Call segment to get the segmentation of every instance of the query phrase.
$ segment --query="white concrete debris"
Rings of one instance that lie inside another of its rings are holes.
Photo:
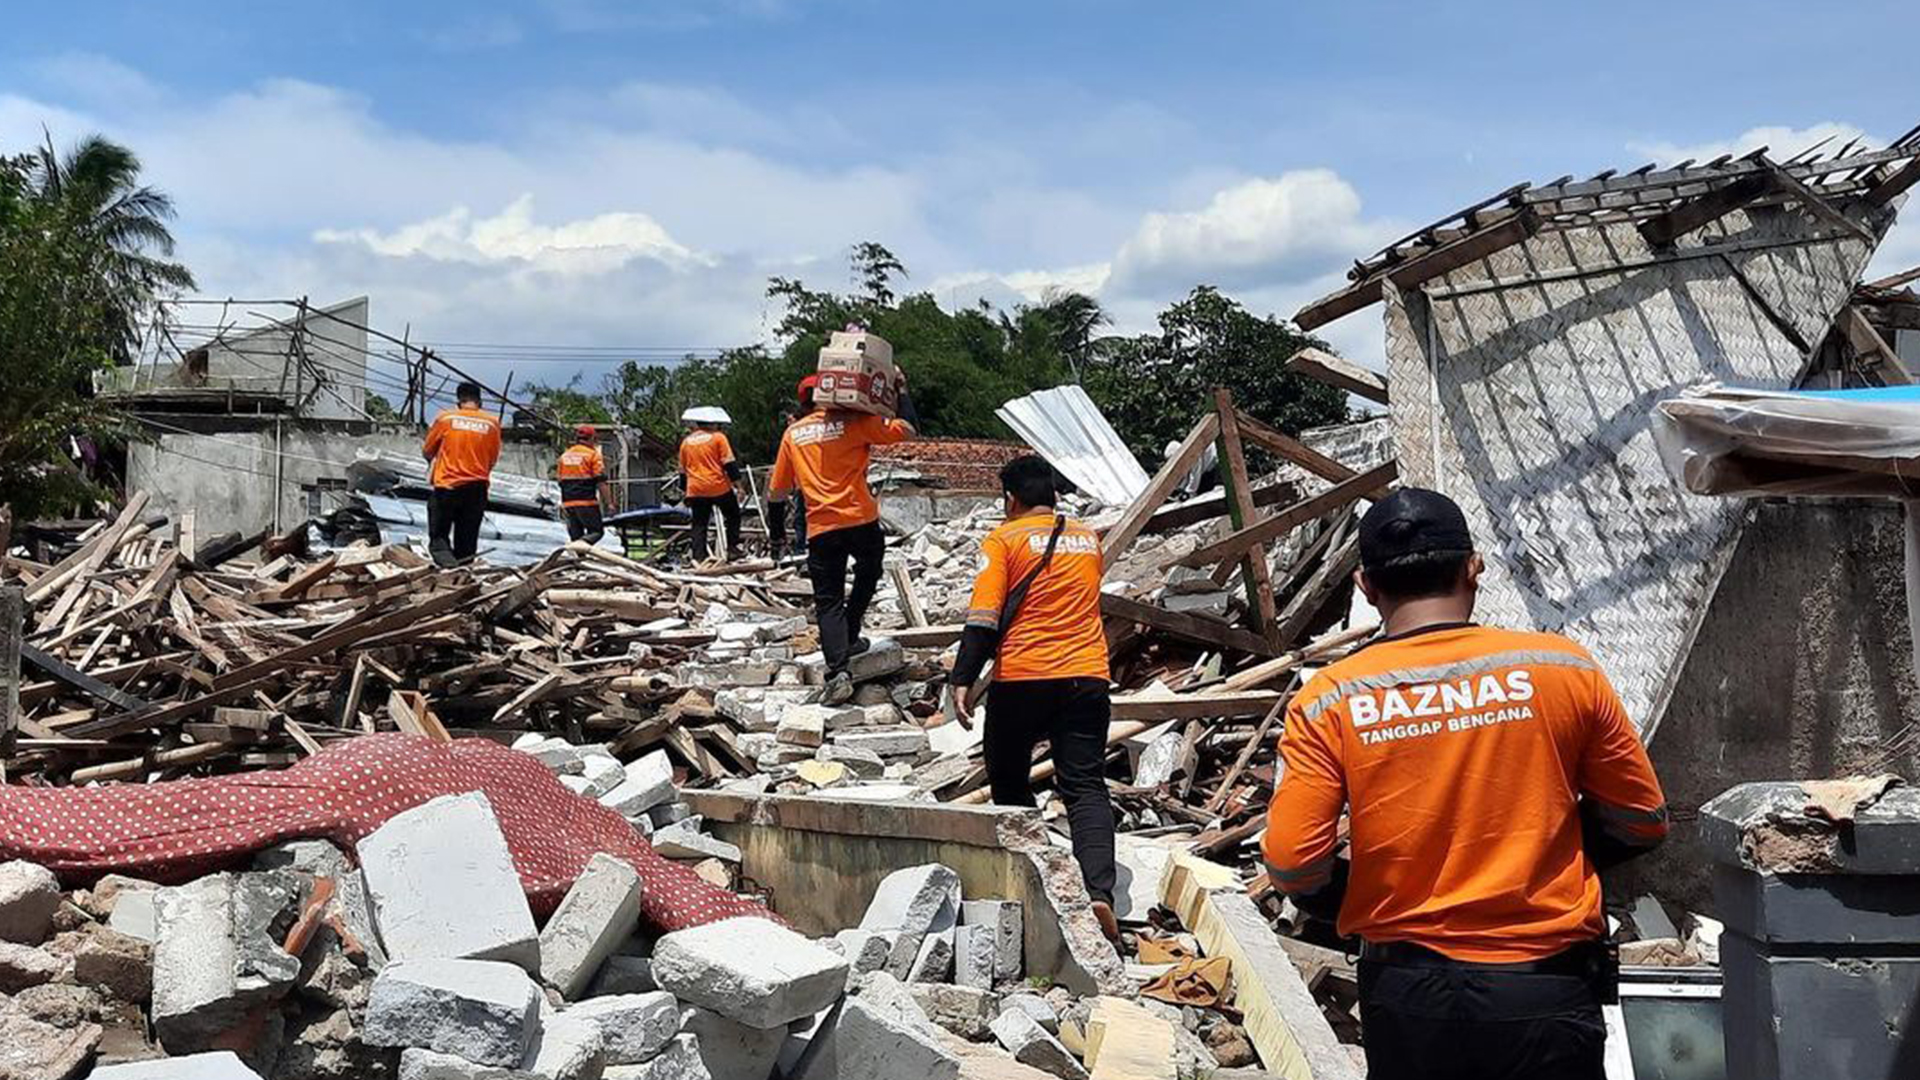
[[[833,1033],[837,1080],[922,1080],[956,1080],[960,1073],[960,1059],[941,1045],[936,1033],[911,1025],[863,997],[849,997],[844,1003]]]
[[[604,1048],[606,1040],[601,1025],[563,1013],[543,1022],[522,1065],[524,1070],[543,1080],[597,1080],[605,1064]]]
[[[776,729],[776,740],[784,744],[809,748],[817,748],[825,742],[826,721],[829,710],[823,706],[803,705],[787,709],[781,713]]]
[[[683,824],[677,824],[653,833],[650,842],[657,853],[669,859],[694,859],[717,858],[730,863],[740,863],[741,853],[737,846],[699,832]]]
[[[524,1061],[539,1029],[539,1008],[543,999],[538,987],[520,968],[504,962],[456,959],[426,959],[392,962],[374,981],[360,1037],[369,1045],[422,1048],[455,1055],[480,1064],[511,1066]]]
[[[1060,1018],[1052,1005],[1043,997],[1037,994],[1024,992],[1007,995],[1002,1001],[1003,1010],[1018,1010],[1026,1013],[1050,1034],[1058,1034]]]
[[[863,930],[855,928],[837,932],[829,945],[849,961],[852,973],[858,975],[887,969],[901,935],[898,930]]]
[[[544,927],[539,937],[541,978],[569,999],[579,998],[605,960],[638,928],[643,891],[638,873],[626,863],[602,852],[594,855]]]
[[[107,925],[115,931],[152,943],[158,940],[155,902],[158,889],[124,889],[117,895]]]
[[[261,1080],[258,1073],[247,1067],[233,1051],[219,1051],[99,1066],[90,1073],[90,1080]]]
[[[882,880],[861,919],[859,929],[897,929],[918,937],[951,927],[957,923],[960,900],[960,883],[958,875],[950,868],[938,863],[895,870]]]
[[[763,1028],[788,1023],[826,1008],[843,993],[849,967],[846,960],[771,920],[754,916],[741,916],[667,934],[657,941],[653,956],[653,974],[657,984],[688,1003],[709,1008],[742,1024]]]
[[[836,732],[830,737],[835,746],[866,751],[884,758],[916,756],[928,751],[931,745],[925,729],[914,727],[888,729],[856,728]]]
[[[569,1007],[561,1013],[562,1017],[594,1025],[601,1033],[605,1061],[611,1065],[639,1064],[652,1059],[668,1046],[681,1027],[681,1006],[672,993],[657,991],[648,993],[592,998]]]
[[[787,1024],[767,1028],[756,1028],[738,1023],[708,1009],[688,1006],[681,1013],[681,1031],[695,1037],[699,1054],[708,1072],[718,1080],[737,1077],[761,1080],[771,1074],[789,1030]]]
[[[1020,901],[997,900],[977,900],[962,902],[961,924],[992,928],[995,949],[993,977],[996,982],[1006,982],[1018,979],[1023,974],[1023,941],[1024,927],[1023,906]]]
[[[300,962],[283,951],[270,936],[272,922],[297,895],[297,875],[284,871],[244,875],[215,874],[181,886],[158,890],[155,900],[157,938],[153,953],[151,1020],[163,1045],[176,1052],[207,1049],[212,1038],[239,1022],[254,1006],[272,1001],[290,988],[299,975]]]
[[[993,992],[955,985],[920,983],[907,986],[911,996],[932,1022],[970,1041],[985,1041],[992,1038],[990,1024],[1002,1011],[999,996]]]
[[[982,989],[991,989],[995,983],[997,944],[997,926],[963,924],[953,929],[953,981],[958,985]]]
[[[952,982],[954,967],[955,936],[957,928],[950,927],[926,935],[923,939],[906,981],[913,982]]]
[[[626,778],[625,769],[615,757],[599,755],[589,755],[582,759],[582,778],[586,785],[581,794],[597,799],[616,789]]]
[[[0,864],[0,940],[35,945],[45,941],[52,928],[53,918],[63,898],[57,879],[51,870],[31,862],[16,860]]]
[[[357,844],[380,935],[392,960],[454,958],[508,961],[532,972],[539,968],[539,937],[504,837],[483,792],[436,798],[395,816]]]
[[[650,957],[616,954],[607,958],[592,983],[589,997],[651,992],[658,989],[652,978]]]
[[[672,800],[676,795],[671,762],[664,750],[655,750],[625,765],[625,777],[618,786],[601,798],[602,803],[629,818],[633,818],[662,803]]]
[[[1088,1074],[1084,1067],[1059,1040],[1047,1032],[1033,1016],[1019,1008],[1008,1008],[990,1025],[994,1037],[1018,1062],[1049,1073],[1064,1080],[1087,1080]]]
[[[676,1037],[662,1053],[644,1064],[609,1066],[603,1074],[603,1080],[733,1080],[733,1078],[710,1073],[700,1056],[696,1036],[689,1034],[683,1034]]]

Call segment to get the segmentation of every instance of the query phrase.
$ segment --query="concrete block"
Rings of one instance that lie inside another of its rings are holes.
[[[905,1078],[936,1080],[957,1080],[960,1073],[960,1060],[940,1043],[938,1037],[910,1025],[860,996],[847,999],[834,1028],[834,1057],[839,1080],[899,1080]]]
[[[1043,997],[1035,993],[1022,992],[1008,995],[1003,1000],[1003,1008],[1023,1011],[1033,1018],[1044,1029],[1052,1034],[1058,1034],[1060,1029],[1060,1019],[1054,1007]]]
[[[580,748],[559,737],[549,737],[521,750],[533,757],[557,775],[578,775],[584,771],[583,754]]]
[[[1015,1008],[1004,1010],[990,1026],[995,1039],[1020,1063],[1043,1071],[1065,1080],[1087,1080],[1088,1072],[1059,1040],[1049,1033],[1027,1012]]]
[[[858,783],[818,791],[814,797],[839,801],[880,803],[901,802],[936,802],[932,795],[910,784],[898,783]]]
[[[575,794],[584,797],[596,797],[590,793],[591,784],[584,776],[572,775],[564,775],[556,777],[562,785]]]
[[[30,1016],[17,1007],[0,1011],[0,1080],[74,1080],[82,1074],[102,1039],[103,1031],[99,1024],[83,1022],[69,1026],[56,1026]]]
[[[1230,608],[1231,594],[1223,591],[1173,595],[1163,597],[1161,603],[1167,610],[1178,613],[1186,613],[1225,618]]]
[[[933,1023],[964,1039],[981,1041],[992,1038],[990,1025],[1002,1010],[1002,1000],[996,993],[971,987],[932,983],[915,983],[907,987],[913,999]]]
[[[851,769],[841,762],[815,759],[809,759],[795,763],[794,768],[795,776],[815,788],[824,789],[851,783],[855,779]]]
[[[958,985],[990,991],[995,984],[997,947],[997,926],[963,925],[953,928],[953,981]]]
[[[677,794],[673,781],[671,761],[664,750],[656,750],[625,765],[625,778],[617,787],[601,798],[603,804],[630,818],[643,813],[660,804],[674,799]]]
[[[681,824],[657,831],[650,839],[655,851],[665,857],[675,859],[694,859],[717,858],[730,863],[739,863],[742,854],[737,846],[703,834]]]
[[[979,900],[962,902],[961,924],[991,928],[994,944],[994,981],[1001,982],[1016,980],[1022,975],[1023,925],[1023,905],[1018,901],[996,900]]]
[[[1631,917],[1636,931],[1641,939],[1679,938],[1679,932],[1657,898],[1650,895],[1644,895],[1636,899],[1631,909]]]
[[[609,1066],[603,1075],[603,1080],[733,1080],[709,1072],[701,1058],[696,1037],[690,1033],[677,1036],[660,1054],[644,1064]]]
[[[862,779],[879,779],[885,771],[885,764],[879,755],[867,750],[836,745],[822,746],[815,755],[821,761],[842,764],[853,775]]]
[[[908,977],[908,982],[952,982],[954,968],[955,934],[957,928],[951,927],[924,936]]]
[[[870,639],[870,646],[866,651],[856,654],[849,659],[848,673],[855,682],[867,682],[885,678],[896,674],[905,668],[907,660],[905,649],[891,638],[875,637]]]
[[[452,1054],[480,1064],[515,1066],[525,1060],[539,1029],[539,1008],[543,998],[538,986],[516,965],[495,961],[438,958],[400,961],[390,964],[374,981],[360,1037],[370,1046],[417,1047]]]
[[[107,924],[114,930],[152,943],[157,940],[157,930],[155,908],[155,897],[158,889],[128,889],[122,891],[115,901]]]
[[[91,924],[81,932],[85,935],[72,953],[73,981],[80,985],[100,988],[118,1000],[140,1004],[150,1001],[153,972],[153,946],[147,942],[96,924]]]
[[[439,797],[393,817],[356,845],[382,940],[391,959],[404,961],[437,958],[503,960],[537,972],[539,964],[538,934],[508,848],[484,793]]]
[[[853,974],[858,975],[887,969],[901,935],[899,931],[849,929],[838,932],[832,940],[831,946],[848,960]]]
[[[581,778],[587,784],[582,794],[598,799],[614,790],[625,780],[626,774],[620,762],[610,756],[595,754],[583,757]]]
[[[261,1080],[258,1073],[249,1068],[231,1050],[98,1066],[90,1075],[90,1080]]]
[[[218,873],[178,887],[159,890],[155,897],[157,938],[153,952],[151,1015],[155,1033],[171,1052],[182,1053],[206,1049],[214,1039],[242,1021],[254,1007],[279,999],[296,983],[301,963],[278,947],[282,918],[304,895],[304,879],[298,872],[282,870],[235,875]]]
[[[400,1055],[399,1080],[600,1080],[604,1066],[601,1050],[601,1033],[597,1026],[557,1017],[542,1027],[526,1057],[516,1066],[478,1064],[458,1056],[420,1048],[408,1048]]]
[[[645,993],[658,989],[651,972],[651,961],[649,957],[616,954],[607,958],[591,984],[589,997]]]
[[[32,862],[14,860],[0,864],[0,940],[35,945],[45,941],[51,931],[53,918],[63,898],[57,879],[51,870]]]
[[[917,728],[871,729],[863,728],[837,732],[831,737],[834,745],[853,749],[864,750],[884,758],[915,756],[928,751],[930,746],[926,730]]]
[[[905,723],[906,718],[902,710],[891,702],[891,701],[862,706],[859,710],[860,715],[857,722],[844,723],[836,726],[894,727]]]
[[[653,1058],[667,1047],[681,1027],[681,1007],[670,992],[657,991],[648,993],[592,998],[564,1009],[559,1016],[595,1025],[601,1034],[605,1059],[609,1065],[639,1064]]]
[[[677,800],[655,806],[647,811],[648,820],[657,828],[663,827],[690,820],[697,826],[700,820],[699,815],[694,814],[688,804]]]
[[[738,659],[721,662],[684,663],[672,669],[676,684],[687,688],[716,690],[733,687],[767,686],[772,682],[779,666],[776,662]]]
[[[895,929],[919,936],[949,928],[957,924],[960,900],[960,883],[958,875],[951,868],[938,864],[926,864],[893,871],[878,886],[859,924],[859,929]]]
[[[0,941],[0,994],[10,994],[52,982],[60,977],[67,969],[59,957],[40,947]]]
[[[695,1037],[697,1050],[708,1073],[717,1080],[763,1080],[770,1075],[788,1033],[786,1024],[767,1028],[756,1028],[738,1023],[708,1009],[688,1006],[681,1013],[681,1031]]]
[[[843,993],[849,966],[845,959],[768,919],[743,916],[667,934],[657,942],[653,957],[653,975],[659,985],[688,1003],[708,1008],[751,1027],[771,1027],[818,1013]]]
[[[812,705],[801,705],[787,709],[781,713],[776,730],[776,738],[780,743],[817,749],[825,741],[826,717],[831,710],[824,706]]]
[[[643,892],[637,872],[626,863],[605,853],[595,854],[539,934],[540,976],[569,1000],[579,997],[602,964],[638,927]]]

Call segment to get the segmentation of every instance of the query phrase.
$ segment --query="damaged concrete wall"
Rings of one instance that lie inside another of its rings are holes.
[[[1609,894],[1617,900],[1652,892],[1697,911],[1712,912],[1706,853],[1698,843],[1697,808],[1739,782],[1887,771],[1918,777],[1920,739],[1900,738],[1920,717],[1920,684],[1913,669],[1904,592],[1902,510],[1889,502],[1758,502],[1681,671],[1663,724],[1649,747],[1674,815],[1673,831],[1665,847],[1625,870]]]
[[[1710,377],[1750,386],[1787,386],[1799,375],[1809,342],[1818,342],[1872,252],[1860,239],[1837,239],[1822,223],[1786,206],[1739,211],[1681,240],[1677,253],[1655,253],[1632,225],[1594,226],[1547,232],[1403,295],[1387,288],[1387,333],[1397,444],[1403,480],[1441,489],[1461,502],[1490,565],[1483,583],[1481,616],[1490,623],[1566,632],[1597,652],[1643,730],[1656,730],[1680,662],[1738,529],[1739,504],[1683,494],[1666,474],[1652,445],[1648,417],[1654,402]]]

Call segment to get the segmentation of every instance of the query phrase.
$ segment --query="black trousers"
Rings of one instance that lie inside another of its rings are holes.
[[[1605,1080],[1604,1049],[1606,1033],[1594,979],[1578,975],[1503,972],[1478,965],[1404,966],[1361,959],[1358,970],[1362,1028],[1370,1080]]]
[[[584,539],[590,544],[597,544],[604,535],[605,529],[601,507],[597,503],[588,505],[563,507],[563,511],[570,540]]]
[[[705,559],[709,551],[709,537],[712,513],[717,508],[721,513],[724,523],[727,555],[730,559],[739,556],[741,541],[741,507],[736,493],[730,490],[723,495],[708,497],[689,497],[686,501],[692,513],[692,535],[693,555],[696,560]]]
[[[831,531],[812,538],[807,551],[807,564],[812,587],[821,646],[829,672],[845,671],[853,640],[859,637],[864,616],[874,596],[882,571],[884,537],[877,521],[865,524]],[[853,572],[850,590],[847,581],[847,568],[851,560]]]
[[[448,551],[457,559],[472,558],[477,550],[479,532],[488,503],[488,483],[482,481],[435,489],[428,503],[429,550],[435,552]]]
[[[1107,788],[1104,763],[1110,716],[1108,681],[1090,677],[993,682],[987,698],[983,748],[993,803],[1029,807],[1036,805],[1029,779],[1034,748],[1041,739],[1049,740],[1056,767],[1055,782],[1066,804],[1073,849],[1091,898],[1111,903],[1116,883],[1115,818]]]
[[[789,498],[792,516],[790,534],[792,538],[791,549],[794,554],[805,554],[808,549],[807,526],[806,518],[807,514],[804,496],[797,489]]]

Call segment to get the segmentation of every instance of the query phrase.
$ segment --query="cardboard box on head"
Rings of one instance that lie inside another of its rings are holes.
[[[896,414],[902,379],[893,361],[891,345],[876,335],[858,328],[832,333],[828,344],[820,350],[817,368],[819,379],[814,395],[817,404],[892,417]]]

